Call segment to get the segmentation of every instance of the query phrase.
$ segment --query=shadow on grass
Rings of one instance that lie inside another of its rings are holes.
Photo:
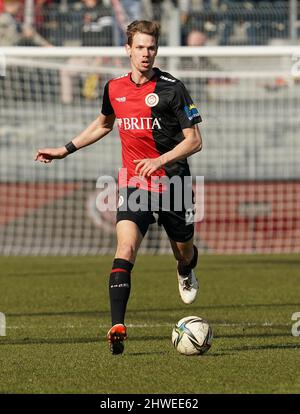
[[[92,337],[80,338],[76,337],[62,338],[30,338],[12,339],[4,338],[0,340],[0,346],[11,345],[37,345],[64,344],[78,344],[99,343],[106,342],[105,336],[99,334],[99,337]],[[214,335],[214,339],[231,338],[235,338],[239,339],[248,338],[261,338],[284,337],[290,337],[290,333],[283,332],[285,333],[274,333],[258,334],[252,333],[236,334]],[[132,342],[149,341],[170,341],[170,335],[162,335],[156,336],[150,335],[148,336],[131,336],[130,339]],[[284,348],[285,345],[272,345],[268,346],[262,345],[264,346],[249,346],[238,348],[232,348],[232,350],[240,350],[263,349],[267,349],[275,347]],[[289,348],[300,348],[300,344],[290,344],[285,346]]]
[[[110,312],[106,311],[107,312],[93,311],[60,311],[58,312],[40,312],[34,313],[36,312],[28,313],[6,313],[6,317],[48,317],[65,316],[84,317],[89,317],[93,316],[98,318],[106,316],[110,316]]]
[[[217,262],[213,256],[207,256],[203,258],[204,265],[209,266],[209,269],[217,269],[225,263],[227,267],[239,267],[240,269],[241,264],[245,265],[245,264],[262,266],[264,267],[270,265],[285,265],[300,266],[300,258],[298,257],[285,258],[280,255],[276,256],[261,257],[253,255],[250,255],[246,257],[242,255],[240,256],[236,256],[233,258],[229,256],[217,257]]]
[[[35,344],[39,345],[50,344],[62,344],[99,343],[106,342],[105,336],[98,335],[100,337],[94,337],[80,338],[76,337],[66,338],[29,338],[15,339],[9,340],[11,339],[5,338],[0,340],[0,345],[31,345]],[[155,336],[131,337],[132,341],[155,341],[170,340],[170,335],[164,336]]]
[[[300,349],[300,344],[272,344],[268,345],[250,346],[237,347],[234,347],[229,350],[236,352],[246,351],[265,350],[276,350],[283,349],[281,350],[292,349]]]
[[[91,310],[89,311],[70,311],[48,312],[34,312],[6,313],[6,317],[27,317],[60,316],[89,317],[93,316],[98,317],[110,317],[110,312],[106,311],[102,312],[102,311]],[[258,303],[260,304],[226,304],[198,306],[193,306],[190,308],[190,312],[201,311],[207,309],[213,310],[214,309],[243,309],[260,307],[261,308],[286,307],[298,307],[300,303],[280,303],[264,304]],[[128,309],[127,314],[148,313],[150,314],[154,312],[175,312],[179,311],[182,312],[184,308],[182,307],[166,308],[132,309]]]
[[[98,338],[94,337],[95,338],[27,338],[11,340],[6,339],[2,340],[0,340],[0,346],[9,345],[42,345],[47,344],[45,345],[56,344],[78,344],[83,343],[81,344],[94,343],[100,343],[102,338]]]
[[[227,338],[235,338],[239,339],[248,338],[258,338],[277,337],[291,337],[291,333],[289,332],[278,332],[276,333],[259,333],[261,334],[255,333],[251,333],[231,334],[223,334],[217,335],[219,334],[214,335],[214,338],[218,339]]]
[[[170,355],[170,352],[168,351],[163,352],[161,351],[154,351],[152,352],[126,352],[126,356],[127,355],[131,357],[132,356],[136,357],[148,355]],[[205,353],[205,355],[194,355],[190,357],[193,358],[199,358],[204,356],[205,358],[208,357],[212,357],[212,358],[216,357],[220,357],[229,355],[233,355],[232,353],[222,352],[213,352],[209,351],[208,353]],[[181,355],[178,352],[174,354],[177,355]],[[175,348],[174,351],[175,353]]]
[[[126,355],[131,357],[131,356],[135,357],[151,355],[167,355],[170,353],[166,351],[165,352],[161,351],[152,351],[150,352],[126,352],[125,356]]]

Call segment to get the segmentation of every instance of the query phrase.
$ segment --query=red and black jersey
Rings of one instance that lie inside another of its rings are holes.
[[[122,159],[123,165],[127,170],[127,178],[125,182],[119,174],[119,187],[128,186],[128,180],[135,176],[135,165],[133,160],[147,158],[156,158],[172,149],[185,138],[181,130],[191,127],[195,124],[201,122],[201,117],[183,83],[169,74],[154,67],[155,74],[148,82],[138,85],[132,81],[130,73],[110,81],[105,85],[102,109],[104,115],[115,114],[118,125],[122,148]],[[186,158],[165,166],[159,170],[155,171],[154,175],[160,177],[166,175],[170,177],[175,175],[184,176],[190,176],[189,167]],[[156,191],[148,179],[148,190]]]

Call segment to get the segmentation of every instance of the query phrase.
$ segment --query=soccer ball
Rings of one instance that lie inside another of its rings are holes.
[[[211,346],[213,336],[211,327],[210,327],[209,323],[200,317],[194,316],[189,316],[183,318],[177,322],[173,329],[172,334],[172,342],[177,351],[182,354],[187,355],[201,355],[208,351]]]

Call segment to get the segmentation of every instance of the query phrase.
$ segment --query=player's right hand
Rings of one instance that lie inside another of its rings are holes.
[[[39,162],[49,163],[54,159],[60,159],[65,158],[68,154],[68,150],[64,147],[60,147],[58,148],[49,148],[39,149],[36,154],[35,157],[35,161],[41,161]]]

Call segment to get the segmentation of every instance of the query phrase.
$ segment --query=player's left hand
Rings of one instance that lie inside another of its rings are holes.
[[[157,158],[150,158],[140,159],[134,160],[135,165],[136,163],[135,173],[142,177],[150,177],[154,172],[162,167],[162,163],[159,157]]]

